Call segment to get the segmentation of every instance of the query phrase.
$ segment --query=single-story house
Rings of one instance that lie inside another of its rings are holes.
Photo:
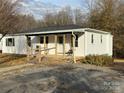
[[[113,52],[113,37],[110,32],[107,32],[99,30],[87,28],[83,28],[76,26],[62,26],[60,27],[46,27],[42,28],[34,29],[28,31],[24,31],[13,34],[8,34],[4,37],[0,43],[0,50],[2,50],[2,53],[22,54],[27,54],[27,46],[31,48],[32,50],[40,47],[41,49],[48,48],[49,50],[49,55],[55,55],[53,54],[62,55],[66,55],[72,48],[75,55],[76,56],[82,56],[84,57],[88,55],[107,55],[112,56]]]

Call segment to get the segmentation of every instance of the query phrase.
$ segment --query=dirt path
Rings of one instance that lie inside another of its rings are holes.
[[[67,65],[63,65],[52,67],[33,68],[31,70],[31,68],[26,69],[22,72],[21,73],[14,76],[11,76],[5,79],[1,79],[0,82],[0,93],[123,93],[124,89],[124,75],[120,74],[119,74],[116,72],[111,72],[111,70],[108,71],[103,69],[99,67],[96,69],[93,68],[95,67],[86,66],[88,65],[83,66],[79,65],[73,65],[65,64]]]
[[[34,65],[32,64],[22,64],[24,65],[19,65],[8,67],[4,68],[0,68],[0,73],[3,73],[9,71],[18,69],[29,66]]]

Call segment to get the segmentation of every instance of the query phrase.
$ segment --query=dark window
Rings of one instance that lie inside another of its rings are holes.
[[[43,44],[44,42],[44,37],[40,37],[40,44]],[[49,39],[47,35],[46,37],[46,44],[50,43],[49,42]]]
[[[31,46],[31,37],[27,37],[27,42],[28,46]]]
[[[46,40],[46,44],[50,43],[49,42],[49,37],[47,35]]]
[[[76,36],[75,41],[75,47],[78,47],[78,35],[74,35]]]
[[[94,37],[92,33],[91,38],[91,42],[93,45],[94,41]]]
[[[61,36],[57,39],[59,39],[59,44],[63,44],[63,37]]]
[[[43,44],[44,42],[44,37],[40,37],[40,44]]]
[[[74,35],[76,36],[75,39],[75,47],[78,47],[78,35]],[[71,38],[71,47],[73,47],[73,35]]]
[[[101,34],[101,44],[103,42],[103,38]]]
[[[6,41],[6,46],[15,46],[15,42],[14,38],[7,38]]]

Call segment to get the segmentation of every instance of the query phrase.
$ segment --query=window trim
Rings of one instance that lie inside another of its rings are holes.
[[[15,38],[6,38],[6,46],[9,47],[14,47],[15,45]],[[9,41],[10,39],[11,41],[12,42]]]

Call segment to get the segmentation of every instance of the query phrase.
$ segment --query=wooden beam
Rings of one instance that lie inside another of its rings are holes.
[[[55,35],[55,54],[57,57],[57,35]]]
[[[46,49],[46,36],[44,36],[44,49]],[[44,51],[45,56],[46,55],[46,51]]]
[[[41,47],[39,47],[38,59],[39,64],[41,61],[41,55],[42,57],[41,51]]]
[[[63,38],[63,55],[65,58],[65,47],[66,39],[66,35],[64,33]]]
[[[26,42],[27,54],[27,61],[31,60],[30,59],[30,56],[28,43],[29,41],[28,40],[28,36],[26,36]]]

